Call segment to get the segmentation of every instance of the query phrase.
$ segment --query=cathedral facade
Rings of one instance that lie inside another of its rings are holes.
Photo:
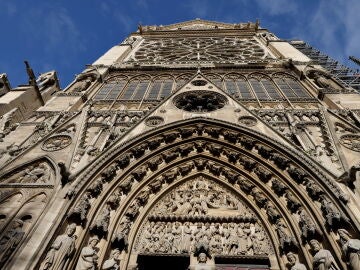
[[[0,247],[0,268],[13,270],[116,269],[232,270],[259,269],[360,270],[360,187],[358,173],[360,169],[360,82],[356,74],[302,41],[280,39],[257,23],[230,24],[197,19],[165,26],[141,26],[121,43],[113,47],[76,77],[62,92],[55,72],[44,73],[36,81],[28,65],[29,85],[11,88],[5,74],[0,75]]]

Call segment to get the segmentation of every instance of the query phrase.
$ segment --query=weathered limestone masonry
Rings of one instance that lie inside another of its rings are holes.
[[[197,269],[322,269],[360,269],[360,163],[360,96],[356,84],[338,76],[300,41],[284,41],[256,23],[227,24],[199,19],[165,26],[141,26],[120,44],[113,47],[79,75],[64,91],[60,91],[55,72],[44,73],[35,83],[12,89],[4,73],[0,78],[0,171],[0,268],[13,270],[116,269]]]

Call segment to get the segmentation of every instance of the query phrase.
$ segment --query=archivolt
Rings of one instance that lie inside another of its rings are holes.
[[[310,265],[310,257],[307,250],[307,242],[313,238],[319,238],[326,233],[327,229],[334,230],[344,225],[347,219],[346,199],[335,183],[325,175],[324,171],[309,158],[261,134],[243,127],[231,125],[219,121],[204,119],[191,119],[166,126],[156,131],[151,131],[115,149],[110,149],[100,157],[96,163],[91,165],[73,185],[75,196],[72,200],[70,212],[86,199],[91,201],[91,208],[85,210],[88,220],[77,222],[85,228],[80,236],[79,244],[84,245],[90,233],[91,225],[106,204],[110,205],[113,212],[108,229],[100,235],[106,240],[107,251],[111,247],[110,243],[119,229],[120,224],[125,215],[129,217],[133,225],[130,234],[129,252],[142,220],[160,195],[178,182],[201,173],[208,175],[234,190],[253,209],[257,212],[264,224],[274,224],[268,227],[274,245],[281,248],[276,250],[279,265],[284,269],[284,264],[281,260],[281,254],[297,248],[293,246],[282,246],[283,241],[276,228],[280,220],[286,224],[289,234],[294,237],[299,244],[299,254],[303,261]],[[339,253],[339,249],[334,240],[329,236],[322,242],[326,247]],[[304,232],[304,221],[300,221],[300,216],[307,218],[307,222],[314,224],[314,231]],[[330,219],[330,211],[338,211],[341,215],[341,220]],[[114,203],[114,198],[121,193],[127,196],[122,200]],[[103,260],[107,252],[104,248],[99,260]],[[158,181],[162,184],[152,185]],[[354,224],[349,226],[355,228]]]

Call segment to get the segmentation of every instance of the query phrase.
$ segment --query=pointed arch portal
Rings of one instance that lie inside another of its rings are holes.
[[[347,199],[322,167],[306,156],[249,128],[216,120],[201,118],[193,118],[154,129],[118,147],[105,152],[72,183],[73,196],[69,208],[63,210],[68,224],[75,222],[79,229],[76,252],[69,265],[69,269],[75,266],[82,249],[95,234],[100,238],[99,265],[103,264],[110,256],[111,250],[118,249],[121,253],[121,269],[149,269],[144,266],[155,258],[159,261],[194,265],[197,253],[205,253],[210,261],[223,270],[226,265],[262,269],[286,269],[286,255],[290,252],[298,254],[299,260],[310,268],[312,264],[309,248],[309,240],[320,239],[326,248],[339,255],[339,246],[327,233],[343,227],[355,232],[357,224],[353,224],[348,220],[353,220],[346,206]],[[65,225],[59,228],[59,234],[65,230]],[[342,265],[341,258],[337,256],[337,264]]]

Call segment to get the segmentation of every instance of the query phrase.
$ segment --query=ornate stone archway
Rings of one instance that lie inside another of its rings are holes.
[[[315,239],[334,254],[334,263],[343,267],[340,249],[333,236],[339,228],[345,228],[357,235],[356,224],[351,223],[346,205],[347,199],[334,181],[319,164],[284,145],[245,127],[232,125],[219,121],[200,118],[196,118],[171,124],[148,132],[116,149],[110,149],[104,153],[75,180],[69,193],[69,208],[63,210],[64,221],[77,224],[76,253],[65,262],[69,270],[73,268],[78,262],[84,247],[96,236],[101,240],[97,244],[99,250],[93,249],[99,258],[99,265],[107,264],[110,255],[117,249],[121,252],[121,269],[131,269],[136,266],[137,255],[142,252],[175,254],[187,251],[192,255],[201,241],[192,241],[189,248],[185,250],[171,246],[171,251],[163,246],[158,250],[153,246],[160,245],[154,241],[152,247],[146,247],[146,238],[160,241],[160,237],[155,237],[151,232],[146,236],[148,227],[152,224],[157,231],[163,225],[163,236],[179,241],[183,246],[188,221],[192,237],[196,239],[196,232],[219,231],[219,237],[202,237],[198,239],[209,239],[207,246],[214,245],[208,252],[210,256],[222,255],[243,256],[269,256],[271,269],[285,269],[287,262],[285,255],[291,252],[296,254],[296,259],[309,267],[312,263],[313,257],[309,251],[310,241]],[[269,242],[266,252],[258,247],[251,249],[251,237],[258,237],[258,232],[262,232],[264,239]],[[231,231],[236,229],[238,243],[244,243],[235,247],[228,243],[226,230]],[[175,202],[176,207],[163,209],[165,215],[157,211],[164,202]],[[215,239],[220,237],[222,248],[214,251]],[[180,194],[188,193],[187,207],[180,197]],[[214,202],[216,196],[222,197],[225,202]],[[58,234],[62,234],[66,224],[59,227]],[[181,231],[181,240],[176,236]],[[51,249],[50,245],[43,259]],[[245,216],[239,209],[246,211]]]

